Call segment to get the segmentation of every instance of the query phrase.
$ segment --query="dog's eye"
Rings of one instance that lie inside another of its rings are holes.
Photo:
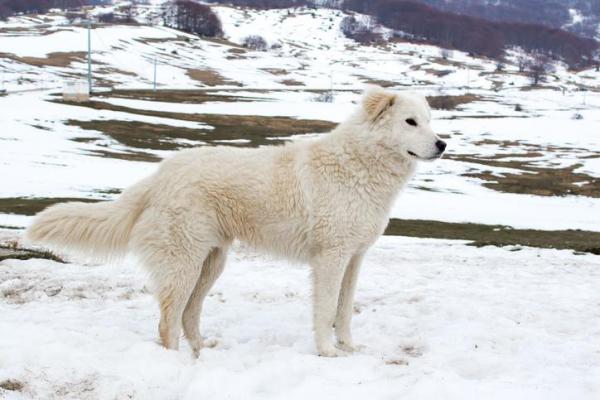
[[[412,126],[417,126],[417,122],[412,118],[410,118],[405,120],[406,123]]]

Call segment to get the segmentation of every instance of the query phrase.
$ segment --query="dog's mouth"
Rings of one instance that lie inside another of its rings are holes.
[[[441,151],[435,155],[431,157],[423,157],[409,150],[406,152],[412,157],[420,160],[429,161],[435,160],[441,158],[442,154],[443,156],[443,151]]]

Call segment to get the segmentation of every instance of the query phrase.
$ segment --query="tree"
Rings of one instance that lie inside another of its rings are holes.
[[[267,49],[267,43],[265,39],[261,36],[259,35],[249,35],[242,40],[242,45],[245,47],[253,50],[264,51]]]
[[[210,37],[219,37],[223,35],[222,25],[217,15],[213,12],[209,6],[189,0],[177,0],[172,2],[167,6],[163,16],[164,25],[170,27],[201,36]]]
[[[526,65],[526,70],[531,80],[532,86],[537,86],[540,82],[544,81],[547,75],[553,71],[553,67],[552,60],[547,56],[541,53],[534,53]]]
[[[340,28],[343,34],[347,37],[355,40],[361,43],[368,43],[377,41],[382,37],[374,31],[372,23],[370,19],[364,20],[359,20],[354,15],[343,17],[340,26]]]
[[[525,72],[525,70],[528,64],[529,60],[529,58],[524,54],[519,54],[517,57],[517,63],[519,71],[520,72]]]
[[[441,48],[440,51],[440,56],[445,60],[447,60],[453,56],[453,53],[451,49],[443,48]]]

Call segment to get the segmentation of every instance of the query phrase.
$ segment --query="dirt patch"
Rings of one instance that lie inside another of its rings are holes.
[[[140,43],[147,44],[169,43],[170,42],[190,42],[190,39],[185,36],[179,35],[174,38],[169,38],[171,37],[165,38],[136,38],[132,39]]]
[[[430,69],[423,69],[423,71],[429,74],[433,75],[437,77],[442,77],[446,76],[450,74],[455,71],[450,70],[446,70]]]
[[[355,76],[359,78],[365,83],[369,84],[376,85],[386,88],[399,86],[400,85],[396,82],[388,80],[376,79],[361,75],[356,75],[355,73]]]
[[[125,71],[117,68],[109,67],[101,67],[94,70],[94,73],[98,74],[115,75],[119,74],[122,75],[136,77],[138,76],[135,72]]]
[[[139,90],[117,89],[110,91],[97,94],[98,97],[115,98],[119,98],[176,103],[189,104],[187,103],[200,104],[207,102],[239,102],[264,101],[263,98],[244,97],[231,95],[218,94],[205,90],[158,90],[155,92],[152,90]]]
[[[453,110],[457,108],[462,105],[477,101],[481,99],[481,97],[477,95],[467,93],[463,95],[457,95],[453,96],[449,95],[432,96],[428,96],[427,99],[431,108],[436,109],[449,110]]]
[[[88,130],[100,131],[126,146],[139,149],[168,150],[174,150],[202,145],[220,145],[227,144],[248,147],[257,147],[263,145],[283,144],[289,136],[301,134],[326,132],[332,129],[335,125],[324,121],[306,120],[298,120],[291,118],[277,117],[223,115],[197,115],[198,120],[215,128],[211,130],[202,130],[158,124],[153,124],[131,121],[107,120],[80,121],[76,120],[68,120],[66,124]],[[159,158],[147,153],[139,152],[129,152],[117,153],[108,149],[104,151],[96,151],[96,155],[129,159],[135,158],[145,161],[159,161]],[[238,141],[242,139],[245,143],[226,143],[230,141]]]
[[[24,388],[24,384],[21,382],[17,380],[13,379],[6,379],[8,380],[1,381],[0,384],[0,388],[1,388],[8,391],[20,391]]]
[[[288,74],[289,72],[288,70],[277,68],[261,68],[260,70],[267,72],[273,75],[279,76],[283,76]]]
[[[242,139],[250,141],[243,146],[256,147],[262,145],[283,143],[286,137],[310,133],[319,133],[328,132],[337,125],[329,121],[298,119],[287,117],[274,117],[242,115],[202,114],[187,114],[135,109],[98,101],[93,101],[82,103],[65,102],[61,100],[54,100],[55,102],[80,106],[124,112],[128,113],[198,122],[208,125],[215,128],[207,131],[157,124],[151,124],[133,121],[103,120],[85,121],[71,120],[67,121],[68,125],[78,126],[84,129],[100,131],[112,137],[123,144],[140,149],[171,150],[188,147],[198,144],[220,144],[224,141],[238,140]],[[191,141],[193,143],[177,142],[177,138]]]
[[[546,231],[527,229],[514,229],[508,226],[465,223],[452,223],[424,220],[409,220],[391,219],[385,233],[386,235],[459,240],[469,240],[472,245],[480,247],[489,245],[498,246],[526,246],[542,248],[567,249],[600,255],[600,232],[576,230]]]
[[[144,162],[158,162],[162,160],[162,158],[154,154],[149,153],[140,151],[134,151],[130,150],[126,151],[116,151],[110,150],[107,146],[107,150],[89,150],[84,153],[93,156],[105,158],[110,158],[122,160]],[[92,143],[95,139],[87,141]]]
[[[41,211],[47,207],[56,203],[72,201],[89,202],[96,202],[97,200],[86,198],[46,198],[24,197],[17,197],[13,198],[0,198],[0,213],[25,215],[30,216],[34,215]]]
[[[241,83],[227,79],[217,72],[209,69],[205,70],[195,69],[187,69],[187,75],[192,79],[200,82],[208,86],[219,86],[223,85],[236,86],[243,86]]]
[[[12,54],[4,53],[0,53],[0,57],[8,58],[15,61],[39,67],[49,66],[60,67],[68,67],[73,62],[84,62],[87,58],[87,52],[55,52],[53,53],[49,53],[45,58],[37,57],[20,57]]]
[[[496,173],[488,171],[464,174],[463,176],[476,178],[484,180],[483,186],[499,191],[504,192],[522,194],[529,194],[541,196],[562,196],[573,195],[600,198],[600,179],[591,176],[583,173],[574,172],[574,170],[581,167],[581,163],[564,168],[553,168],[527,167],[527,170],[523,173]],[[507,166],[519,162],[511,161],[501,162]]]
[[[61,263],[66,263],[63,259],[57,256],[49,251],[39,250],[21,247],[15,242],[11,243],[5,244],[0,244],[0,261],[8,259],[17,259],[21,260],[36,259],[45,259],[50,260]],[[0,387],[3,387],[1,383],[0,382]],[[9,390],[15,390],[13,389],[6,389]]]
[[[286,79],[279,82],[287,86],[304,86],[304,84],[303,82],[292,79]]]
[[[73,126],[77,126],[85,130],[90,130],[103,132],[123,145],[134,148],[160,150],[174,150],[196,146],[205,143],[203,140],[205,131],[168,125],[143,123],[145,122],[113,120],[95,120],[89,121],[67,120],[66,125]],[[134,158],[146,158],[140,157],[140,153],[119,153],[108,149],[94,152],[91,154],[106,157],[123,158],[127,159]],[[143,161],[159,161],[158,157],[153,157]],[[177,142],[182,139],[186,142]]]
[[[531,165],[531,160],[544,155],[538,152],[520,153],[497,154],[493,156],[482,158],[464,155],[455,155],[449,154],[448,158],[458,161],[473,163],[494,167],[514,169],[515,172],[502,172],[487,170],[465,173],[463,176],[484,180],[483,186],[502,192],[543,196],[562,196],[573,195],[600,198],[600,178],[574,171],[581,168],[583,164],[577,164],[566,167],[544,167]],[[522,158],[525,160],[515,160],[515,158]]]

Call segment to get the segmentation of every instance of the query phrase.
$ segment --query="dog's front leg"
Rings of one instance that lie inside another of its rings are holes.
[[[358,253],[352,257],[345,271],[339,297],[335,322],[335,329],[338,342],[338,347],[346,351],[354,351],[358,350],[363,346],[358,346],[353,343],[351,331],[351,323],[353,311],[353,303],[357,280],[364,253]]]
[[[330,250],[321,253],[315,257],[311,264],[313,271],[313,319],[316,345],[319,355],[331,357],[339,356],[345,354],[343,351],[335,347],[333,343],[333,325],[336,314],[340,290],[345,270],[350,258],[347,252],[338,250]]]

